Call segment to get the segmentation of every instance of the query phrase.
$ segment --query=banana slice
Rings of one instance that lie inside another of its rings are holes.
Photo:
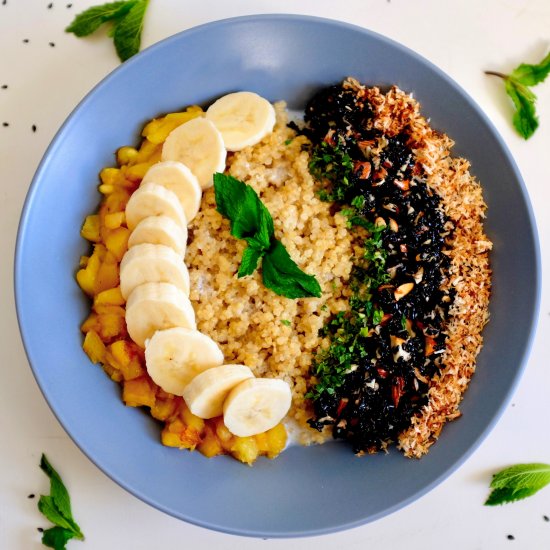
[[[232,389],[226,399],[223,406],[224,422],[229,431],[235,435],[245,437],[262,433],[276,426],[286,416],[291,404],[291,391],[289,385],[284,381],[279,379],[259,378],[245,380]]]
[[[222,136],[212,122],[204,118],[200,117],[191,120],[179,126],[169,134],[163,146],[161,157],[163,161],[179,161],[186,165],[196,176],[203,191],[213,185],[213,174],[217,172],[223,172],[225,168],[226,152]]]
[[[173,249],[165,245],[144,243],[134,246],[125,253],[120,264],[120,288],[122,296],[126,299],[135,288],[145,283],[152,282],[164,282],[172,284],[179,288],[188,296],[190,288],[189,274],[181,256],[176,253]]]
[[[177,196],[174,192],[159,184],[152,182],[148,182],[138,188],[131,196],[126,206],[125,212],[127,225],[130,230],[133,230],[141,220],[149,216],[164,215],[170,217],[177,223],[183,227],[187,227],[187,222],[183,208]]]
[[[249,378],[253,378],[253,373],[249,368],[243,365],[232,365],[223,365],[206,370],[195,377],[184,389],[182,394],[185,401],[192,413],[201,418],[207,419],[222,415],[224,401],[231,389],[241,382]]]
[[[147,339],[151,338],[156,331],[174,327],[182,327],[194,330],[196,326],[194,310],[189,299],[181,289],[169,283],[146,283],[135,288],[128,298],[126,306],[126,321],[128,333],[134,342],[143,348]]]
[[[156,163],[147,171],[142,181],[142,184],[152,182],[161,185],[174,192],[178,198],[183,208],[188,223],[195,217],[200,207],[202,195],[202,189],[196,177],[186,165],[177,161],[165,161]]]
[[[218,345],[209,337],[201,332],[180,327],[176,327],[155,332],[153,336],[145,342],[145,355],[147,371],[155,383],[167,392],[181,396],[184,389],[196,375],[208,369],[222,365],[224,357]]]
[[[226,149],[230,151],[238,151],[248,146],[255,145],[267,135],[273,131],[276,119],[274,107],[267,100],[255,93],[243,91],[229,94],[222,97],[213,103],[206,111],[206,118],[213,122],[222,135]]]
[[[182,226],[166,215],[149,216],[141,220],[132,231],[129,238],[128,243],[129,248],[145,243],[165,245],[171,248],[181,257],[185,256],[188,235],[187,226]]]

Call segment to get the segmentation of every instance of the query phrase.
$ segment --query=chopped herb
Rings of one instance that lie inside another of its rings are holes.
[[[528,464],[518,464],[505,469],[494,475],[490,485],[492,491],[484,504],[490,506],[513,502],[533,495],[550,483],[550,465],[542,463],[530,463]]]
[[[509,74],[505,74],[493,71],[485,71],[486,74],[499,77],[504,80],[506,92],[513,102],[516,110],[513,117],[513,123],[516,130],[524,139],[530,138],[536,130],[539,124],[539,120],[535,110],[536,96],[529,88],[544,81],[550,72],[550,52],[539,64],[528,64],[522,63]]]
[[[285,140],[284,144],[287,146],[291,144],[293,141],[293,139],[291,138],[286,140]]]
[[[114,44],[118,55],[121,61],[125,61],[140,51],[141,35],[145,15],[149,0],[122,0],[92,7],[77,15],[73,21],[65,30],[79,37],[89,36],[105,23],[111,22],[113,26],[109,34],[114,40]]]
[[[53,548],[56,550],[65,550],[67,542],[71,539],[75,538],[79,540],[84,540],[84,536],[81,531],[79,525],[73,520],[69,494],[60,476],[51,465],[43,453],[40,462],[40,467],[50,479],[50,495],[41,495],[38,504],[38,510],[49,520],[56,526],[43,531],[42,542],[45,546]]]
[[[214,186],[217,209],[223,216],[230,220],[231,235],[247,241],[248,245],[243,254],[238,272],[238,278],[253,274],[262,258],[262,275],[264,285],[278,294],[290,298],[317,297],[321,296],[321,288],[315,277],[304,273],[291,258],[283,244],[274,237],[273,218],[252,187],[230,176],[218,173],[214,177]]]
[[[284,325],[288,327],[292,326],[291,325],[291,321],[286,319],[282,319],[281,322]]]

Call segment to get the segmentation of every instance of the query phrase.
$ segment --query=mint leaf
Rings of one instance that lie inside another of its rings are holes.
[[[513,118],[513,124],[519,134],[525,139],[531,137],[539,125],[538,117],[536,115],[535,104],[536,98],[535,94],[526,87],[507,78],[505,82],[505,88],[507,93],[512,100],[516,108]]]
[[[124,18],[117,23],[113,36],[115,48],[120,59],[123,62],[139,52],[141,44],[141,35],[143,27],[145,13],[148,6],[148,0],[141,0],[134,4]]]
[[[121,17],[127,13],[139,0],[124,0],[91,7],[83,12],[77,15],[70,25],[64,31],[75,34],[78,37],[88,36],[97,30],[100,26],[108,21]]]
[[[241,263],[238,272],[238,278],[241,278],[245,276],[250,275],[256,270],[258,263],[264,252],[260,250],[249,245],[244,251],[241,259]]]
[[[50,479],[50,495],[41,495],[38,504],[39,511],[51,522],[56,526],[44,532],[43,539],[44,545],[54,548],[64,549],[67,541],[73,538],[83,540],[84,536],[81,531],[79,526],[73,519],[71,510],[70,497],[66,488],[61,478],[57,472],[49,462],[43,453],[40,462],[40,467]]]
[[[71,531],[67,529],[60,527],[56,526],[48,529],[43,532],[42,539],[42,544],[47,547],[53,548],[55,550],[65,550],[67,542],[73,538],[75,538],[75,534]]]
[[[550,483],[550,465],[542,463],[530,463],[528,464],[520,464],[512,466],[501,471],[494,475],[490,485],[493,490],[486,501],[484,505],[497,505],[522,499],[531,496]]]
[[[533,86],[542,82],[543,82],[550,73],[550,53],[538,64],[521,64],[510,73],[509,77],[514,80],[526,86]]]
[[[275,239],[273,245],[263,258],[262,271],[264,285],[278,294],[289,298],[320,297],[321,293],[321,288],[314,276],[304,273],[292,259],[283,244]]]
[[[281,319],[281,323],[286,326],[289,327],[291,326],[291,321],[286,319]]]

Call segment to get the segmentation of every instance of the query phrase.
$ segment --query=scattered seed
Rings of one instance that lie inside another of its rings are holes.
[[[7,0],[2,0],[2,5],[6,5],[7,4]]]
[[[4,127],[8,127],[9,125],[9,123],[7,122],[3,122],[2,125]]]
[[[50,9],[53,7],[53,3],[49,3],[51,4],[48,4],[47,8]]]
[[[546,515],[543,515],[543,518],[545,522],[549,522],[550,521],[550,517]]]
[[[53,42],[49,42],[50,47],[55,47],[55,43]]]
[[[35,498],[35,494],[31,493],[32,494],[29,494],[27,498],[31,499]]]
[[[509,534],[508,536],[507,534],[507,539],[510,540],[515,540],[515,537],[513,535]]]
[[[23,39],[23,43],[29,43],[29,39]]]
[[[65,6],[69,9],[72,7],[72,4],[70,3]]]
[[[38,527],[37,530],[37,531],[41,533],[45,530],[41,527]]]
[[[31,128],[33,133],[35,133],[37,131],[37,127],[34,123]]]
[[[6,89],[9,87],[7,86],[9,85],[5,84],[1,86],[2,89]]]

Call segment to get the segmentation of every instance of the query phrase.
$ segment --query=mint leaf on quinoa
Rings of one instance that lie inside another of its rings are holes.
[[[539,126],[539,120],[536,114],[536,96],[530,88],[544,81],[550,73],[550,52],[539,64],[528,64],[522,63],[509,74],[505,74],[493,71],[486,71],[485,74],[499,77],[503,79],[505,84],[505,91],[511,99],[516,109],[513,116],[513,124],[517,132],[525,139],[530,138]]]
[[[238,278],[250,275],[257,269],[259,262],[262,258],[262,275],[264,285],[278,294],[289,298],[316,297],[321,296],[321,289],[315,277],[304,273],[291,258],[283,244],[274,237],[274,227],[271,215],[252,187],[234,177],[217,172],[214,176],[214,188],[217,211],[230,221],[230,231],[232,236],[246,241],[248,245],[243,254],[238,272]]]
[[[141,45],[141,34],[145,15],[149,0],[122,0],[91,7],[77,15],[70,25],[64,30],[78,37],[84,37],[96,32],[104,23],[111,23],[112,27],[108,34],[114,41],[115,48],[120,60],[125,61],[138,52]]]
[[[530,463],[528,464],[518,464],[504,469],[494,475],[490,485],[492,491],[485,503],[485,505],[493,506],[516,501],[533,495],[541,489],[550,484],[550,465],[542,463]]]
[[[38,510],[55,526],[44,531],[42,539],[42,543],[46,546],[59,550],[63,550],[68,540],[75,538],[83,541],[84,536],[75,520],[73,519],[69,494],[61,478],[55,469],[51,465],[43,453],[40,462],[40,467],[50,479],[50,495],[41,495],[38,504]]]

